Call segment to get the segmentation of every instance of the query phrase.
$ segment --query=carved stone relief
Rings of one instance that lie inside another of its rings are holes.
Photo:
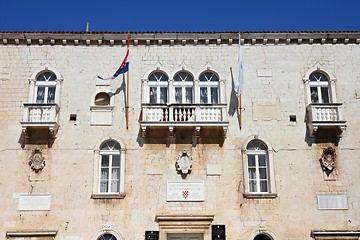
[[[28,163],[32,170],[34,170],[36,173],[40,171],[45,167],[45,163],[44,159],[45,159],[42,154],[42,150],[38,148],[36,148],[32,150],[32,154],[31,154],[29,163]]]
[[[328,147],[323,150],[323,153],[320,159],[321,166],[324,171],[332,172],[335,167],[336,161],[336,156],[335,149],[331,147]]]
[[[175,166],[178,173],[179,173],[184,177],[191,172],[192,168],[192,156],[187,153],[187,150],[183,150],[182,154],[179,154],[176,158],[176,162]]]

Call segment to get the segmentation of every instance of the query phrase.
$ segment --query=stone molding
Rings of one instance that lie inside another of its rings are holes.
[[[360,31],[329,31],[287,32],[283,32],[130,32],[131,38],[130,45],[171,45],[217,45],[226,44],[230,45],[239,43],[239,33],[241,36],[241,44],[250,45],[307,44],[360,44]],[[99,46],[104,45],[111,46],[118,45],[127,46],[127,32],[0,32],[0,44],[23,45],[84,45],[86,46],[95,45]]]

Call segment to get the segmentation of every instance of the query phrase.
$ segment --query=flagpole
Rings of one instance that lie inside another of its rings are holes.
[[[128,129],[129,123],[129,115],[128,117],[129,113],[129,80],[130,74],[129,76],[129,71],[127,71],[127,75],[126,90],[126,105],[125,109],[126,121],[126,129]]]
[[[240,94],[239,99],[239,127],[241,131],[242,128],[242,94]]]
[[[130,128],[129,127],[129,83],[130,73],[129,75],[130,69],[130,65],[129,68],[127,72],[126,90],[126,104],[125,108],[126,124],[126,129]],[[128,31],[127,47],[129,50],[130,40],[130,34]]]

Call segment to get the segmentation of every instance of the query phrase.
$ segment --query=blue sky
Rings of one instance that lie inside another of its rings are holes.
[[[360,0],[303,0],[299,1],[291,0],[216,0],[128,0],[124,1],[106,0],[99,1],[67,0],[56,1],[46,0],[20,1],[1,0],[0,31],[84,31],[87,20],[91,31],[112,32],[135,31],[187,32],[216,31],[335,31],[360,30]]]

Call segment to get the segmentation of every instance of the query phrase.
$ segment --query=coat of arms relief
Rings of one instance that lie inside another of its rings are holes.
[[[44,159],[45,159],[42,154],[42,150],[38,148],[36,148],[32,150],[32,154],[31,154],[29,163],[28,164],[32,170],[33,170],[37,173],[42,170],[45,166],[45,162]]]
[[[192,156],[187,153],[187,150],[183,150],[182,154],[180,154],[176,157],[176,161],[175,166],[178,173],[181,174],[184,179],[187,175],[188,174],[190,174],[192,169]]]
[[[323,153],[320,159],[321,166],[324,171],[327,172],[332,172],[334,169],[336,165],[336,154],[335,149],[331,147],[328,147],[323,150]]]

